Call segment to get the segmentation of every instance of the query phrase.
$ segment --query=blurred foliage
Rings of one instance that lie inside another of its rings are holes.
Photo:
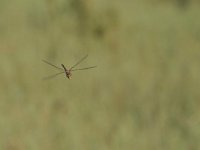
[[[142,150],[178,150],[196,150],[200,149],[200,107],[200,91],[200,23],[199,16],[200,12],[198,0],[137,0],[133,1],[81,0],[18,0],[14,1],[0,0],[0,7],[0,99],[0,149],[5,150],[80,150],[131,150],[135,149]],[[90,55],[79,67],[98,65],[98,67],[92,70],[74,72],[70,81],[63,75],[50,80],[43,81],[42,78],[51,74],[58,73],[56,69],[43,63],[42,58],[59,66],[62,62],[68,67],[86,54]]]

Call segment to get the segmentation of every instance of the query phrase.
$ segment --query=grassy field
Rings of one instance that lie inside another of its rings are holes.
[[[18,0],[14,1],[0,0],[0,106],[0,150],[7,150],[196,150],[200,149],[200,36],[200,22],[199,18],[200,10],[197,1],[183,7],[171,2],[155,0],[151,2],[143,0],[129,1],[108,1],[104,0],[88,1],[74,0],[68,1],[60,0],[55,2],[48,0]],[[45,59],[59,66],[62,62],[68,67],[86,54],[90,55],[79,67],[98,65],[95,69],[73,73],[71,81],[62,75],[50,80],[41,80],[46,76],[58,72],[54,68],[45,64],[40,60]]]

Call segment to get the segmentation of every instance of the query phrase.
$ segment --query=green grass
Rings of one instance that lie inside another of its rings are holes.
[[[196,150],[200,148],[200,129],[199,125],[200,121],[200,91],[200,23],[198,15],[200,10],[195,3],[185,10],[168,3],[151,4],[144,1],[134,2],[129,1],[113,2],[92,1],[81,5],[79,0],[72,3],[61,1],[25,1],[6,2],[0,0],[0,71],[0,149],[5,150],[67,150],[131,150],[135,149],[142,150],[186,150],[191,149]],[[40,60],[45,59],[57,65],[64,64],[68,67],[86,54],[90,55],[79,67],[98,65],[98,67],[91,70],[76,72],[72,75],[72,80],[68,80],[64,75],[44,82],[42,78],[57,71]]]

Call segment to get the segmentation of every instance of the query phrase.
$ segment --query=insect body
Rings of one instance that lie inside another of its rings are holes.
[[[72,73],[71,75],[71,70],[67,70],[65,66],[62,64],[61,65],[63,68],[65,72],[67,78],[70,79],[71,79]]]
[[[58,70],[62,70],[63,71],[56,74],[54,74],[50,76],[43,78],[45,79],[49,79],[57,76],[58,75],[65,73],[65,74],[68,79],[71,79],[72,73],[71,72],[80,70],[84,70],[94,68],[98,66],[85,67],[87,68],[74,69],[77,65],[81,63],[82,61],[88,57],[88,55],[85,56],[81,59],[69,69],[68,69],[62,64],[61,63],[62,68],[52,64],[45,60],[42,61],[46,63],[47,63],[47,64],[52,66],[58,69]]]

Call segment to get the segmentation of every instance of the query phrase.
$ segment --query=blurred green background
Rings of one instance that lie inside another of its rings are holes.
[[[111,0],[20,0],[13,1],[8,0],[0,0],[0,150],[7,150],[141,150],[200,150],[200,144],[200,34],[200,4],[198,0]],[[56,69],[42,62],[42,58],[60,66],[61,62],[68,67],[88,53],[89,57],[78,67],[84,67],[97,65],[97,68],[85,71],[74,72],[70,81],[63,75],[50,80],[42,80],[42,78],[51,74],[57,73]]]

